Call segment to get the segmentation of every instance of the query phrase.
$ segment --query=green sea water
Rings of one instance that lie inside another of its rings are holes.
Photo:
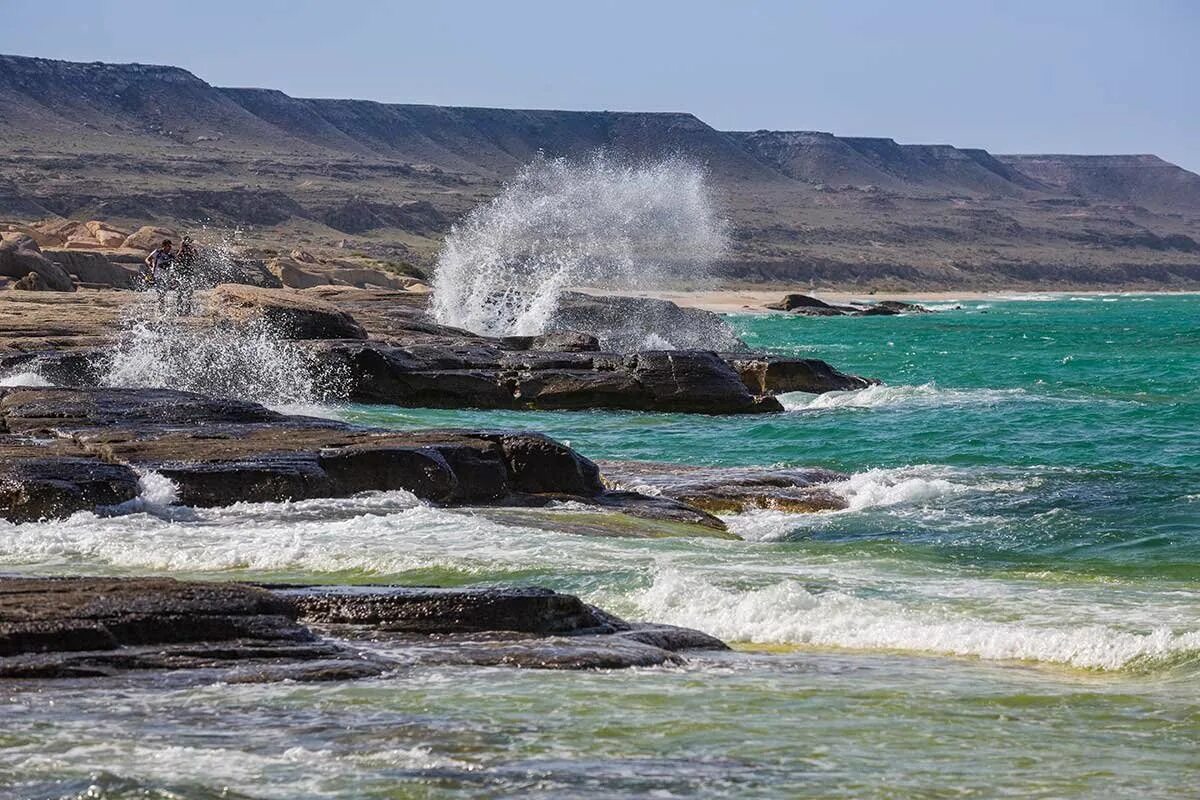
[[[744,315],[727,318],[751,346],[819,359],[886,383],[859,392],[784,396],[785,414],[733,417],[607,412],[520,413],[355,407],[338,410],[345,419],[400,428],[451,426],[530,428],[567,440],[587,456],[722,465],[809,465],[841,469],[848,510],[802,516],[764,510],[725,518],[745,540],[596,538],[568,533],[572,509],[561,509],[562,531],[507,522],[481,511],[433,509],[398,495],[101,518],[85,513],[59,524],[0,525],[0,569],[10,572],[140,574],[333,582],[541,584],[576,593],[626,616],[698,627],[737,645],[734,653],[690,656],[687,667],[570,673],[470,668],[416,668],[384,678],[334,685],[200,685],[136,680],[2,686],[0,694],[0,769],[18,796],[201,797],[1059,797],[1196,797],[1200,774],[1200,296],[1036,296],[941,305],[937,314],[850,319]]]

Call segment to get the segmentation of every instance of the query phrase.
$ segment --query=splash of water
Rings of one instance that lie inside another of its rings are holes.
[[[683,280],[703,279],[726,246],[726,226],[714,209],[703,169],[678,157],[645,163],[628,163],[598,153],[583,163],[540,156],[524,168],[495,199],[473,211],[447,237],[434,274],[432,310],[439,322],[489,335],[529,335],[543,332],[556,312],[562,290],[571,285],[609,288],[649,288]]]
[[[102,386],[141,388],[168,388],[249,401],[296,413],[317,414],[322,406],[343,397],[347,377],[318,361],[311,351],[288,339],[267,320],[234,321],[212,310],[197,316],[182,315],[171,301],[159,310],[150,296],[130,306],[122,321],[122,333],[100,368]],[[194,277],[199,286],[237,277],[238,265],[235,234],[206,236],[201,245],[200,260]]]

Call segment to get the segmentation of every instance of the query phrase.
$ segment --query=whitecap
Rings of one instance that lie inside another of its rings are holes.
[[[1137,663],[1200,650],[1200,630],[1174,631],[1164,626],[1146,630],[1129,630],[1105,623],[1072,624],[1061,617],[1049,623],[1033,619],[991,619],[960,609],[932,606],[920,608],[889,599],[865,597],[839,590],[821,591],[789,578],[756,588],[725,589],[702,577],[667,568],[655,576],[652,584],[631,598],[644,618],[697,628],[728,641],[836,647],[857,650],[900,650],[1001,660],[1022,660],[1061,664],[1090,669],[1115,670]]]
[[[1021,389],[942,389],[931,383],[917,385],[876,385],[858,390],[828,392],[818,395],[796,392],[780,394],[778,398],[787,411],[817,411],[821,410],[881,408],[903,406],[932,406],[987,405],[1021,399],[1029,396]]]

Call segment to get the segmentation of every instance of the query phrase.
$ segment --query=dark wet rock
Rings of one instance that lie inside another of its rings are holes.
[[[138,495],[138,475],[126,465],[109,464],[93,458],[65,456],[42,456],[32,453],[15,457],[10,451],[0,463],[0,517],[16,522],[65,517],[75,512],[115,505],[131,500]],[[0,453],[11,449],[0,445]]]
[[[527,350],[549,352],[597,352],[601,350],[600,343],[597,337],[590,334],[573,331],[565,331],[534,336],[510,336],[502,337],[500,341],[505,347],[515,350]]]
[[[828,484],[847,479],[846,474],[818,468],[700,467],[650,462],[604,461],[600,465],[605,482],[613,488],[657,493],[662,496],[711,513],[739,513],[750,509],[764,508],[801,513],[847,508],[846,500],[828,488]]]
[[[635,623],[627,630],[617,632],[616,636],[669,651],[698,650],[720,651],[729,650],[729,646],[717,638],[696,630],[671,625],[647,623]]]
[[[749,390],[758,395],[798,392],[818,394],[833,391],[856,390],[879,384],[878,380],[842,373],[824,361],[817,359],[804,359],[758,354],[722,354],[723,358],[737,371]]]
[[[382,640],[381,644],[398,647],[393,656],[400,664],[429,666],[444,665],[467,665],[559,670],[614,669],[684,664],[684,659],[672,651],[622,635],[585,635],[568,637],[527,638],[450,636],[418,641],[412,639]]]
[[[501,431],[431,430],[404,432],[370,429],[329,420],[281,415],[253,403],[217,399],[171,390],[32,388],[0,388],[0,518],[28,520],[121,503],[137,495],[137,475],[151,469],[175,482],[178,503],[200,507],[346,496],[373,490],[406,490],[427,501],[449,505],[543,505],[564,500],[616,508],[642,516],[652,513],[656,499],[609,496],[595,464],[565,445],[536,433]],[[678,503],[671,514],[705,516]]]
[[[379,587],[275,587],[151,578],[11,578],[0,578],[0,678],[78,678],[110,676],[132,671],[189,671],[230,683],[351,680],[382,675],[408,664],[461,664],[553,669],[593,669],[683,663],[678,651],[723,649],[724,644],[700,632],[669,626],[628,623],[570,596],[543,589],[451,589]]]
[[[321,342],[314,348],[318,361],[353,377],[349,389],[351,400],[415,407],[514,409],[571,409],[600,408],[721,414],[777,412],[783,408],[772,398],[752,393],[737,371],[724,359],[712,352],[679,350],[646,352],[629,355],[588,352],[509,352],[482,345],[451,347],[424,345],[400,347],[368,342]]]
[[[444,634],[486,631],[508,631],[545,635],[586,632],[611,633],[615,630],[607,620],[574,596],[536,588],[514,589],[365,588],[359,591],[342,589],[308,589],[279,593],[294,604],[302,620],[315,623],[369,625],[373,630],[427,634]]]
[[[669,301],[659,299],[566,292],[561,296],[558,308],[550,323],[551,331],[585,331],[598,337],[602,349],[628,353],[665,348],[736,351],[748,349],[719,315],[699,309],[683,308]]]
[[[238,639],[297,642],[313,639],[311,632],[293,621],[289,604],[267,590],[239,584],[181,582],[167,579],[73,578],[66,579],[0,578],[0,657],[32,653],[108,650],[123,646],[224,641]]]
[[[768,309],[784,311],[805,316],[867,316],[894,315],[910,313],[932,313],[923,306],[897,301],[882,301],[871,304],[834,305],[810,296],[796,293],[785,294],[780,301],[764,305]]]
[[[209,298],[209,306],[223,319],[231,319],[237,322],[264,320],[285,338],[305,340],[318,339],[366,339],[368,333],[351,315],[317,299],[300,292],[280,289],[270,290],[254,286],[225,284],[214,289]]]

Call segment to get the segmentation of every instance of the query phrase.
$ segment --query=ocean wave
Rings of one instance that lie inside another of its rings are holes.
[[[911,406],[922,407],[945,406],[980,406],[1025,399],[1031,397],[1022,389],[957,389],[939,388],[933,382],[919,385],[876,385],[858,390],[829,392],[816,395],[799,392],[785,393],[777,396],[786,411],[818,411],[842,409],[866,409]]]
[[[776,541],[789,538],[797,529],[818,527],[851,514],[882,510],[892,513],[942,514],[952,501],[979,495],[1022,492],[1038,481],[1037,477],[1003,478],[973,470],[934,465],[913,465],[897,468],[879,468],[853,474],[845,480],[826,484],[825,488],[844,498],[848,504],[845,509],[803,514],[764,509],[722,516],[730,530],[748,541]]]
[[[996,620],[935,608],[915,608],[887,599],[865,598],[839,590],[815,591],[790,578],[756,589],[736,590],[721,588],[703,578],[668,569],[658,574],[651,585],[630,598],[646,619],[697,628],[728,641],[834,647],[856,650],[909,651],[1007,661],[1031,661],[1102,670],[1144,667],[1157,661],[1171,663],[1184,654],[1200,651],[1200,629],[1177,632],[1163,626],[1146,631],[1125,630],[1108,624],[1070,624],[1066,619],[1055,624],[1018,620]]]

